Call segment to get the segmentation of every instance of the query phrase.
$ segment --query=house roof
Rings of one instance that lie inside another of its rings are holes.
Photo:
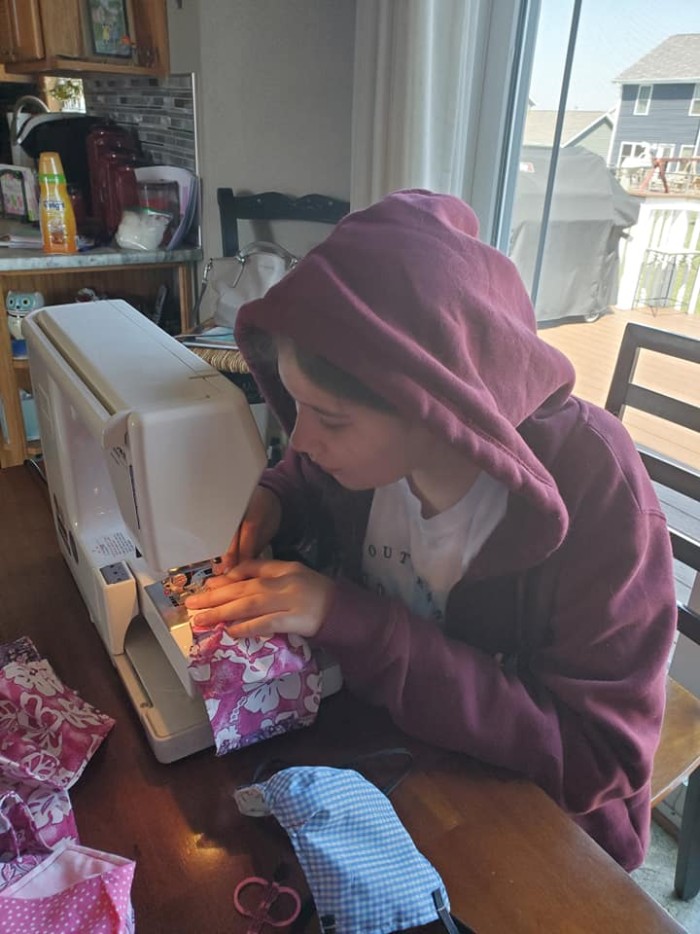
[[[614,81],[625,84],[644,82],[666,83],[675,81],[700,82],[700,33],[671,35],[670,36],[618,76]]]
[[[573,110],[565,112],[562,133],[562,146],[566,146],[596,128],[605,121],[612,127],[612,120],[606,112],[594,111]],[[549,110],[534,110],[530,109],[527,114],[524,130],[523,144],[552,146],[557,116],[557,111]]]

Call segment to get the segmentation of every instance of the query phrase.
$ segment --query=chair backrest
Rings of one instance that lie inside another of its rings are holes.
[[[309,194],[299,197],[292,197],[273,191],[247,195],[235,195],[231,188],[217,188],[217,199],[220,215],[223,256],[235,256],[240,249],[238,225],[238,219],[273,221],[279,220],[292,221],[307,221],[335,225],[350,209],[349,202],[318,194]]]
[[[693,385],[700,388],[700,340],[635,323],[628,323],[623,336],[605,408],[622,420],[626,408],[634,408],[696,432],[700,446],[700,407],[637,384],[634,379],[640,351],[646,350],[698,364],[698,373]],[[686,499],[678,499],[679,509],[667,510],[667,518],[675,559],[696,573],[700,572],[700,473],[688,465],[682,464],[660,453],[638,445],[641,457],[652,480],[666,491],[673,491]],[[700,645],[700,614],[689,608],[685,602],[679,600],[678,629],[688,637]]]

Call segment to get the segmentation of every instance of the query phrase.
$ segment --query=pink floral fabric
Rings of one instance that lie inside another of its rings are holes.
[[[0,890],[20,878],[46,858],[50,852],[50,848],[38,833],[36,825],[27,806],[15,791],[5,791],[0,796]]]
[[[13,661],[0,670],[0,767],[6,777],[35,781],[61,788],[69,788],[75,783],[95,751],[114,724],[113,720],[95,709],[59,680],[46,659],[25,662]]]
[[[252,638],[233,638],[222,625],[212,630],[198,633],[190,649],[189,670],[203,697],[212,727],[217,755],[221,755],[279,734],[311,724],[316,717],[321,697],[321,675],[306,639],[294,635]]]
[[[0,647],[0,862],[0,888],[22,875],[43,859],[61,840],[77,841],[78,834],[67,789],[77,781],[90,758],[114,724],[113,720],[95,709],[62,683],[46,660],[40,657],[32,641],[25,637]]]

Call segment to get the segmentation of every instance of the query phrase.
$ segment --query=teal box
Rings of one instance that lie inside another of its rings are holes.
[[[40,436],[36,406],[33,396],[22,390],[20,393],[20,400],[26,438],[27,441],[35,441],[39,440]]]

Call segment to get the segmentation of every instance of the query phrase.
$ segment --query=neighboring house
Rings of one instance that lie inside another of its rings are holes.
[[[565,112],[561,140],[561,148],[575,145],[579,145],[607,159],[612,136],[613,121],[611,114],[594,111],[573,110]],[[557,111],[528,109],[524,130],[523,145],[530,145],[551,147],[554,139]]]
[[[608,165],[619,166],[626,159],[644,158],[651,147],[654,154],[660,157],[687,157],[700,155],[700,33],[672,35],[614,79],[620,86],[621,92],[615,127],[608,157]],[[673,168],[682,170],[687,167],[677,162]]]

